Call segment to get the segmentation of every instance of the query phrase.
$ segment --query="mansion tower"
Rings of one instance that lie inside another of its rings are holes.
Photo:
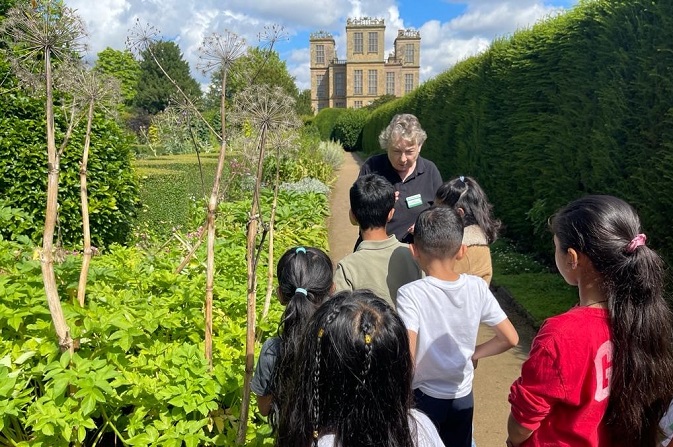
[[[394,42],[394,51],[385,59],[384,54],[384,39],[385,25],[383,19],[369,18],[365,17],[356,19],[348,18],[346,28],[346,59],[337,59],[335,42],[332,35],[322,31],[311,34],[310,43],[311,99],[313,109],[316,113],[324,108],[360,108],[369,104],[382,95],[393,95],[400,97],[419,86],[420,34],[417,30],[398,30],[398,34]]]

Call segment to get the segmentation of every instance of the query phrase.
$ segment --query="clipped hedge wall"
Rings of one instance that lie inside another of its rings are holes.
[[[673,54],[673,2],[661,0],[598,0],[582,3],[573,10],[493,43],[487,52],[458,64],[452,69],[420,86],[416,91],[373,112],[363,131],[365,151],[378,152],[377,135],[395,113],[406,112],[417,115],[428,135],[422,154],[436,163],[445,178],[461,175],[473,175],[482,184],[507,228],[507,232],[525,248],[548,256],[552,251],[546,221],[554,211],[573,199],[589,193],[605,193],[617,195],[632,203],[639,211],[653,246],[660,249],[670,259],[673,255],[673,234],[668,230],[673,217],[673,175]]]
[[[8,91],[0,96],[0,196],[14,208],[28,215],[32,224],[20,227],[21,234],[16,234],[19,225],[0,229],[0,235],[7,238],[14,238],[24,234],[37,243],[41,242],[46,202],[47,159],[44,103],[29,96],[20,89],[11,89],[14,80],[7,76],[8,68],[6,62],[0,60],[0,77],[6,79]],[[131,141],[115,122],[97,114],[93,123],[87,176],[92,243],[96,247],[103,247],[113,243],[123,243],[129,240],[137,204],[138,190],[136,178],[131,166]],[[74,131],[69,144],[62,156],[60,166],[59,213],[57,230],[65,247],[82,246],[82,226],[80,196],[79,165],[81,161],[86,123],[82,122]],[[58,106],[56,110],[57,146],[63,137],[63,121]]]
[[[361,109],[347,109],[340,114],[334,126],[332,134],[333,139],[340,142],[345,150],[350,151],[355,151],[362,150],[362,130],[368,115],[368,111]]]
[[[320,134],[320,138],[325,141],[333,140],[333,130],[339,116],[347,110],[342,108],[324,108],[314,117],[313,123],[318,129]]]

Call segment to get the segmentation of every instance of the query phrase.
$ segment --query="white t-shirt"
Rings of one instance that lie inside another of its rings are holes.
[[[415,409],[411,409],[409,415],[409,422],[415,447],[443,447],[445,446],[440,438],[436,428],[429,418],[421,412]],[[332,433],[319,437],[318,444],[319,447],[335,447],[335,437]]]
[[[663,433],[663,437],[660,441],[660,446],[667,446],[673,439],[673,401],[672,401],[667,411],[662,418],[659,425]]]
[[[457,281],[443,281],[430,276],[405,285],[398,290],[397,301],[397,310],[408,330],[418,333],[415,361],[415,372],[412,387],[432,397],[439,399],[454,399],[467,396],[471,392],[474,370],[471,358],[474,353],[480,322],[492,326],[499,324],[507,318],[483,279],[472,275],[461,274]]]

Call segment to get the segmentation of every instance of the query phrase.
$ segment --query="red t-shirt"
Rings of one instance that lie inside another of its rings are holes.
[[[533,342],[529,358],[523,365],[521,376],[511,387],[509,398],[513,418],[525,428],[535,431],[523,446],[557,446],[582,447],[610,445],[608,432],[601,422],[608,404],[609,388],[612,365],[612,346],[608,310],[598,308],[576,307],[565,313],[546,320]]]

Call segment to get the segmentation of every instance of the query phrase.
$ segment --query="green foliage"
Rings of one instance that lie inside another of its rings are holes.
[[[87,445],[180,446],[233,445],[238,423],[245,361],[246,283],[245,232],[250,202],[244,200],[222,203],[217,224],[216,256],[221,273],[215,276],[213,371],[209,372],[203,352],[204,319],[202,311],[204,292],[205,248],[201,248],[181,275],[173,272],[184,254],[183,246],[169,243],[153,254],[133,248],[115,247],[92,261],[85,309],[67,300],[62,304],[78,347],[74,355],[60,353],[54,339],[50,316],[44,297],[39,262],[30,257],[30,248],[0,239],[0,327],[4,328],[0,343],[0,393],[0,441],[3,445],[64,446],[77,442]],[[276,250],[282,253],[291,245],[309,245],[327,248],[325,220],[329,208],[325,194],[281,192],[277,209]],[[61,296],[75,296],[81,260],[71,256],[57,266]],[[252,402],[253,413],[245,445],[271,445],[270,430]],[[274,299],[268,319],[259,323],[260,341],[275,333],[282,308]],[[268,264],[265,247],[260,259],[259,284],[264,284]],[[272,191],[264,191],[261,210],[268,215],[272,199]],[[183,235],[182,239],[194,244],[196,235]],[[258,290],[260,308],[266,291]],[[203,216],[194,215],[194,222],[201,222]]]
[[[0,196],[6,199],[16,211],[21,213],[23,221],[12,226],[0,229],[0,234],[7,238],[15,238],[20,235],[25,235],[35,242],[41,241],[45,213],[47,169],[46,156],[45,113],[43,101],[28,96],[19,88],[0,96],[0,108],[3,112],[0,119]],[[91,224],[92,242],[94,246],[103,247],[113,243],[124,243],[129,239],[137,202],[137,184],[131,166],[130,140],[115,122],[97,113],[93,123],[88,169],[89,208]],[[83,122],[74,131],[69,144],[61,157],[60,172],[58,234],[65,246],[79,246],[82,240],[79,165],[81,160],[85,133]],[[62,137],[63,117],[58,108],[56,114],[57,140]]]
[[[366,110],[372,111],[381,106],[389,102],[393,101],[398,98],[394,95],[392,94],[384,94],[379,97],[366,106],[365,107]]]
[[[340,115],[346,112],[347,109],[337,108],[324,108],[314,117],[313,124],[318,128],[321,140],[328,141],[333,139],[333,131],[336,123]]]
[[[565,312],[578,302],[577,289],[568,285],[564,280],[561,275],[533,259],[529,256],[516,251],[509,241],[500,239],[492,245],[491,250],[494,271],[493,280],[494,285],[504,287],[533,318],[539,326],[546,318]],[[549,238],[547,243],[551,246]]]
[[[142,59],[140,63],[140,76],[137,86],[137,90],[134,102],[136,106],[154,114],[165,109],[168,105],[172,97],[178,95],[176,88],[166,77],[153,59],[152,53],[164,69],[190,99],[194,101],[201,97],[200,85],[192,78],[188,63],[184,60],[177,43],[158,40],[142,52]]]
[[[294,79],[287,69],[286,62],[280,59],[278,52],[258,47],[250,47],[246,54],[237,59],[228,71],[226,89],[226,98],[230,100],[243,90],[253,85],[266,85],[272,87],[279,87],[289,96],[298,100],[299,94]],[[221,95],[222,69],[213,73],[209,90],[206,101],[209,106],[219,109]],[[309,92],[309,106],[310,104],[310,90]]]
[[[131,105],[136,95],[137,86],[140,75],[140,66],[129,50],[117,50],[107,47],[106,49],[98,53],[96,62],[94,68],[98,71],[112,76],[118,79],[121,85],[121,91],[124,102],[127,106]]]
[[[202,154],[201,158],[204,182],[201,184],[201,172],[196,154],[187,154],[178,156],[165,156],[149,159],[137,160],[135,164],[140,178],[140,200],[142,207],[138,214],[138,227],[143,231],[147,231],[155,235],[169,235],[173,227],[184,226],[188,218],[190,207],[190,200],[196,198],[203,198],[209,195],[212,188],[217,161],[215,154]],[[222,177],[225,179],[229,178],[229,167]]]
[[[454,68],[425,83],[409,95],[381,106],[372,113],[363,131],[363,149],[369,153],[378,150],[377,135],[395,113],[415,113],[428,135],[422,154],[435,162],[445,178],[461,175],[473,175],[486,190],[498,216],[506,225],[506,231],[522,248],[548,255],[548,234],[544,231],[547,217],[571,200],[589,193],[607,193],[622,197],[637,207],[652,245],[670,259],[673,255],[673,234],[668,230],[673,214],[673,179],[671,175],[673,139],[673,53],[669,50],[673,35],[673,2],[646,0],[598,0],[582,3],[570,11],[506,38],[496,40],[487,52],[457,64]]]
[[[345,150],[352,151],[358,151],[362,149],[362,131],[368,115],[367,111],[363,109],[347,109],[339,115],[334,125],[332,136],[333,139],[340,142]]]
[[[313,116],[313,110],[311,102],[311,93],[310,89],[305,89],[300,92],[297,97],[295,107],[297,115],[302,116]]]

